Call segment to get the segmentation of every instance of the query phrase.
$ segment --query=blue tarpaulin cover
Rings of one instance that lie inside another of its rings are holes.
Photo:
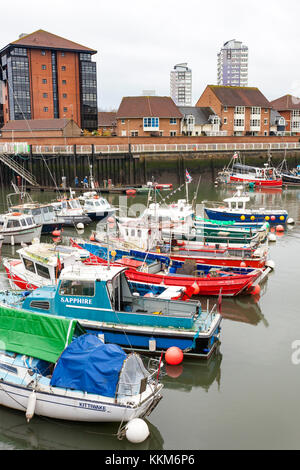
[[[109,397],[114,397],[120,373],[123,363],[127,356],[125,352],[118,345],[110,344],[105,344],[97,337],[91,334],[87,334],[74,339],[70,345],[63,351],[57,363],[53,373],[50,385],[59,387],[85,391],[89,393],[97,394]]]

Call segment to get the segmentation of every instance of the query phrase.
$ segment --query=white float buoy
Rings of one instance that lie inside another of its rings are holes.
[[[76,228],[80,230],[84,229],[84,224],[82,223],[78,223],[76,227],[78,227]]]
[[[265,265],[273,270],[275,269],[275,262],[273,260],[269,260],[267,261],[266,261]]]
[[[268,236],[268,240],[272,242],[275,242],[276,240],[276,235],[274,233],[270,233]]]
[[[14,237],[15,236],[11,235],[11,245],[14,246],[15,242],[14,241]]]
[[[294,224],[295,223],[293,218],[288,218],[287,220],[287,224]]]
[[[26,413],[26,417],[28,423],[32,418],[34,414],[35,410],[36,402],[36,395],[35,391],[32,391],[29,396],[28,399],[28,403]]]
[[[150,433],[149,430],[147,423],[143,420],[139,418],[134,418],[128,422],[125,428],[125,431],[127,440],[133,443],[140,443],[146,440]]]

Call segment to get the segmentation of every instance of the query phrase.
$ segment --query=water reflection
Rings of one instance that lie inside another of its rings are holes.
[[[208,361],[194,360],[190,359],[185,361],[179,365],[173,366],[166,364],[163,372],[164,374],[161,380],[165,388],[170,389],[183,390],[188,392],[195,388],[202,388],[207,392],[214,382],[216,382],[219,390],[221,381],[221,369],[222,355],[218,349]]]
[[[153,424],[146,420],[150,433],[149,437],[142,444],[132,444],[125,438],[119,441],[117,434],[119,427],[118,423],[97,424],[73,423],[43,418],[36,416],[27,424],[24,413],[4,408],[0,408],[0,441],[5,449],[15,449],[64,450],[68,449],[73,450],[81,449],[90,450],[139,450],[162,449],[164,441],[158,429]]]

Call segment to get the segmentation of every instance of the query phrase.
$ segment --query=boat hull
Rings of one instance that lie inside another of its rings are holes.
[[[254,185],[258,187],[277,188],[282,187],[282,179],[275,179],[271,180],[265,179],[260,179],[252,178],[247,176],[239,175],[230,175],[229,180],[229,182],[234,183],[251,183],[256,184]]]
[[[39,225],[32,228],[28,228],[15,230],[8,230],[0,232],[0,233],[3,237],[3,244],[12,244],[31,243],[31,241],[35,238],[40,238],[42,227],[43,226]]]
[[[276,213],[272,210],[261,212],[253,210],[246,210],[239,212],[227,211],[209,208],[203,208],[207,216],[208,217],[214,220],[226,221],[230,221],[232,220],[241,222],[242,220],[247,223],[254,220],[257,222],[264,222],[268,221],[270,224],[283,224],[286,222],[288,215],[285,211],[279,211]],[[255,219],[251,219],[252,216]]]

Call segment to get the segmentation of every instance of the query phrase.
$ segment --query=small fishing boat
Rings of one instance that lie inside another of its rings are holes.
[[[91,220],[95,220],[100,221],[108,218],[109,217],[114,215],[116,211],[116,208],[112,207],[106,199],[100,196],[95,192],[91,192],[89,196],[83,196],[82,200],[83,204],[83,209],[87,215]]]
[[[243,163],[238,152],[235,152],[229,163],[218,175],[217,181],[234,184],[249,183],[253,184],[257,187],[277,188],[282,186],[282,179],[276,168],[271,166],[269,162],[265,164],[263,168],[247,165]]]
[[[79,261],[87,260],[91,255],[88,251],[69,246],[43,243],[36,242],[31,245],[24,247],[17,251],[20,259],[15,259],[3,258],[2,262],[6,272],[11,287],[15,289],[29,290],[48,285],[55,285],[62,269],[67,266]]]
[[[58,221],[60,221],[66,226],[75,226],[79,223],[86,225],[92,222],[91,218],[86,214],[81,205],[79,200],[75,198],[64,198],[52,203],[53,208],[54,207]]]
[[[236,221],[249,223],[250,222],[267,222],[270,224],[285,224],[287,220],[288,214],[286,210],[282,209],[251,208],[253,209],[246,208],[246,204],[250,201],[249,197],[243,193],[243,187],[239,186],[236,193],[232,197],[224,199],[223,202],[215,202],[203,201],[205,213],[209,219],[225,221]]]
[[[77,319],[87,332],[100,335],[106,343],[118,344],[123,347],[156,354],[166,350],[173,345],[183,350],[184,356],[193,356],[206,359],[212,354],[218,342],[220,333],[221,316],[219,312],[215,311],[215,306],[209,311],[202,310],[200,302],[191,300],[188,302],[157,297],[141,296],[131,291],[125,274],[126,268],[118,266],[88,266],[78,263],[62,269],[57,286],[45,286],[34,290],[29,293],[23,291],[18,296],[9,291],[3,292],[0,296],[0,301],[6,305],[17,305],[25,311],[44,313]]]
[[[0,236],[3,236],[3,244],[12,244],[10,245],[25,243],[31,243],[32,240],[36,238],[39,239],[41,234],[42,225],[36,223],[31,216],[23,214],[20,212],[11,212],[4,214],[0,215]]]
[[[51,203],[44,203],[34,202],[29,194],[25,192],[18,192],[7,195],[7,203],[9,212],[15,213],[16,212],[31,216],[36,224],[41,225],[42,229],[41,234],[49,234],[54,231],[61,230],[64,224],[63,220],[58,221],[58,219]],[[18,198],[18,202],[14,199]]]
[[[300,165],[297,165],[297,167],[292,169],[289,169],[287,164],[286,157],[285,155],[283,160],[277,168],[278,173],[281,175],[282,179],[284,185],[299,186],[300,184]]]
[[[29,312],[0,303],[0,340],[6,350],[0,350],[0,405],[25,412],[27,421],[31,420],[35,414],[43,417],[82,422],[121,422],[148,415],[156,406],[162,397],[161,392],[162,386],[157,379],[158,370],[148,371],[137,353],[127,354],[117,345],[103,343],[97,336],[86,333],[76,320],[38,313]]]

